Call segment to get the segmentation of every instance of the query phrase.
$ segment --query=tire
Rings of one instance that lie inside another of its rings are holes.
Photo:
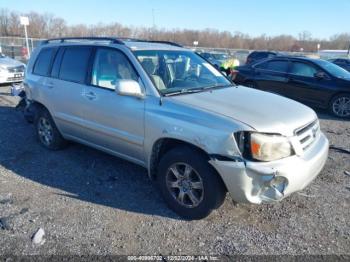
[[[201,219],[206,217],[215,209],[221,206],[224,201],[226,194],[226,189],[220,177],[209,163],[207,158],[200,151],[185,146],[181,146],[171,150],[165,154],[160,161],[157,177],[160,190],[163,197],[167,205],[180,216],[189,220]],[[187,176],[184,172],[189,171]]]
[[[350,94],[341,94],[336,96],[331,100],[329,109],[332,114],[337,117],[344,118],[350,118]]]
[[[58,150],[63,148],[67,145],[67,141],[63,138],[53,120],[50,114],[45,108],[40,108],[42,109],[39,109],[35,119],[35,128],[37,137],[41,145],[48,149],[53,150]]]

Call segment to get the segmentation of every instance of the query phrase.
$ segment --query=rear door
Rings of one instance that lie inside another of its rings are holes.
[[[59,129],[64,136],[77,137],[84,137],[84,120],[83,122],[84,112],[81,105],[83,100],[82,95],[88,74],[87,75],[89,62],[92,54],[92,47],[88,46],[69,46],[65,47],[61,47],[57,53],[51,71],[51,77],[47,79],[45,85],[46,85],[48,94],[46,99],[52,110],[52,114]]]
[[[263,62],[254,66],[255,70],[255,80],[257,87],[262,90],[283,95],[286,95],[286,86],[288,82],[287,73],[289,66],[289,60],[269,60],[264,62]]]
[[[326,105],[328,100],[329,100],[328,89],[331,79],[326,72],[325,72],[319,67],[310,62],[298,61],[292,61],[292,62],[288,76],[288,81],[287,96],[293,99],[309,104],[313,104],[319,106]],[[323,72],[326,78],[318,78],[314,75],[319,72]]]

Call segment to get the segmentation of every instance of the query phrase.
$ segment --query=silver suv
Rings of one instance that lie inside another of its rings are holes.
[[[299,103],[280,96],[232,84],[215,68],[195,53],[174,43],[126,39],[102,38],[65,38],[44,41],[33,53],[29,62],[24,83],[27,97],[26,115],[28,120],[35,123],[36,133],[41,144],[49,149],[56,150],[65,146],[67,141],[75,141],[98,149],[133,162],[148,169],[149,178],[156,181],[168,207],[186,219],[199,219],[205,217],[222,204],[228,191],[234,201],[255,204],[278,201],[289,195],[306,187],[322,170],[328,156],[328,141],[320,129],[317,117],[313,110]]]

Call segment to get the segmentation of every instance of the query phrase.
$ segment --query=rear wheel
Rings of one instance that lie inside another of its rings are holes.
[[[350,117],[350,95],[348,94],[342,94],[333,98],[330,104],[330,110],[332,114],[338,117],[345,118]]]
[[[165,201],[170,208],[182,217],[186,219],[200,219],[209,215],[213,209],[220,207],[224,201],[226,194],[226,190],[221,180],[204,155],[200,152],[189,147],[178,147],[170,151],[161,159],[158,170],[158,181],[161,192]]]
[[[40,143],[45,147],[51,150],[57,150],[61,149],[67,145],[67,141],[63,138],[56,126],[50,114],[46,109],[43,108],[39,110],[35,120],[35,124],[37,136]]]

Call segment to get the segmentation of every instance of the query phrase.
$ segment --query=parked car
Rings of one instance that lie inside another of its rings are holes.
[[[330,110],[336,117],[350,117],[350,73],[336,65],[324,60],[301,57],[275,57],[250,65],[237,68],[239,72],[235,79],[236,83],[245,85],[254,88],[279,94],[310,105]]]
[[[265,202],[279,201],[292,193],[303,189],[318,175],[326,162],[328,151],[328,141],[321,131],[317,117],[313,110],[295,101],[268,93],[241,86],[234,86],[216,69],[197,54],[174,43],[104,38],[68,38],[56,40],[48,40],[35,50],[29,62],[24,83],[27,96],[26,118],[35,124],[36,135],[43,146],[54,151],[65,146],[67,140],[76,141],[133,162],[147,168],[149,177],[157,182],[165,201],[172,210],[187,219],[202,219],[222,204],[228,191],[233,199],[238,202],[259,204]]]
[[[329,61],[341,67],[350,72],[350,59],[340,58],[336,58],[338,59],[331,59],[327,61]]]
[[[0,53],[0,84],[6,83],[19,82],[23,81],[25,68],[25,64],[22,63],[16,60],[6,56],[5,55]]]
[[[277,52],[269,51],[254,51],[248,55],[246,62],[247,65],[252,64],[258,61],[277,56],[278,54]]]
[[[225,62],[231,58],[225,53],[215,52],[200,52],[199,54],[204,58],[207,60],[218,69],[220,69],[221,65]]]

